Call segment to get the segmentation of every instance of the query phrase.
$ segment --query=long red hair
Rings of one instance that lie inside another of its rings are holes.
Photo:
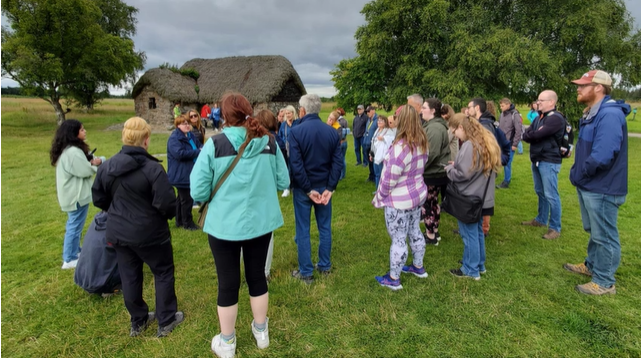
[[[264,135],[268,134],[268,130],[262,126],[258,120],[253,117],[253,109],[247,98],[238,92],[229,92],[224,94],[221,100],[221,114],[224,119],[227,126],[244,126],[247,130],[247,140],[264,136]]]

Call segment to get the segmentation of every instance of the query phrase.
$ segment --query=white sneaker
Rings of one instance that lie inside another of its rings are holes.
[[[78,261],[78,259],[67,262],[64,262],[61,268],[64,270],[67,269],[71,269],[76,268]]]
[[[251,326],[252,332],[257,343],[257,347],[260,349],[264,349],[268,347],[269,345],[268,319],[267,317],[266,320],[266,327],[264,331],[259,331],[255,328],[254,321],[251,324]]]
[[[291,191],[287,189],[283,191],[282,196],[283,198],[284,196],[284,198],[289,196],[290,192]]]
[[[220,358],[232,358],[235,356],[236,346],[236,337],[232,343],[225,343],[221,338],[219,333],[218,335],[214,336],[212,340],[211,347],[212,351]]]

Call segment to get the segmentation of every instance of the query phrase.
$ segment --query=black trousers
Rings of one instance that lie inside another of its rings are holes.
[[[190,188],[176,188],[177,190],[176,220],[177,226],[181,226],[185,227],[194,224],[193,220],[192,209],[194,202],[190,194]]]
[[[238,299],[240,284],[240,260],[241,250],[243,247],[245,274],[250,296],[257,297],[267,293],[268,289],[264,270],[266,258],[272,232],[252,239],[240,241],[232,241],[222,240],[212,236],[208,235],[210,247],[214,258],[217,274],[219,287],[217,306],[226,307],[232,306],[238,303]]]
[[[161,327],[171,323],[177,310],[177,300],[175,292],[175,285],[173,255],[171,240],[168,240],[165,244],[141,247],[114,245],[117,257],[122,284],[122,291],[126,308],[131,316],[131,324],[135,329],[145,323],[148,313],[148,306],[143,298],[143,262],[149,266],[154,276],[156,296],[156,316]]]

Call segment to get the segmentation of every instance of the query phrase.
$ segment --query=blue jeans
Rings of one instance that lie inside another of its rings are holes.
[[[522,141],[519,141],[517,148],[518,155],[519,154],[523,154],[523,145]]]
[[[511,179],[511,167],[515,152],[516,151],[512,150],[510,152],[509,160],[504,168],[504,179],[503,181],[508,184],[510,183]]]
[[[69,262],[78,259],[78,255],[80,252],[80,241],[82,232],[88,212],[89,204],[81,207],[77,202],[76,207],[77,209],[73,211],[67,212],[68,218],[66,225],[66,229],[63,246],[63,258],[64,262]]]
[[[356,138],[358,137],[354,137],[354,147],[356,158],[356,159],[357,164],[362,164],[362,150],[363,152],[362,143],[362,137]],[[364,150],[364,155],[365,161],[366,161],[368,157],[366,152]]]
[[[340,180],[344,178],[346,173],[346,158],[345,158],[347,151],[347,142],[345,139],[344,141],[341,145],[342,156],[343,158],[343,163],[342,170],[340,176]]]
[[[479,277],[481,271],[485,271],[486,269],[484,265],[486,260],[485,245],[485,240],[482,228],[482,217],[478,222],[468,224],[458,221],[459,231],[462,237],[464,245],[464,250],[461,270],[466,276]]]
[[[375,178],[375,190],[379,189],[378,188],[382,170],[383,168],[383,163],[377,164],[373,163],[374,172]]]
[[[548,225],[550,229],[561,232],[561,222],[562,210],[559,192],[558,191],[558,174],[560,170],[561,164],[557,164],[545,162],[538,162],[540,164],[532,163],[532,171],[535,191],[538,197],[538,215],[535,220],[544,225]]]
[[[621,249],[617,224],[618,209],[625,201],[625,196],[619,196],[607,195],[585,191],[577,188],[583,226],[584,230],[590,234],[587,251],[587,256],[585,260],[585,264],[592,273],[592,281],[600,286],[608,288],[615,284],[615,273],[619,265],[621,253]]]
[[[331,228],[332,206],[332,198],[327,205],[317,204],[310,200],[304,191],[298,187],[292,190],[296,229],[295,241],[297,245],[299,270],[302,276],[311,276],[314,268],[311,257],[310,224],[311,208],[314,207],[316,221],[319,234],[318,267],[321,270],[330,270],[331,266],[330,258],[331,254]],[[322,194],[326,188],[322,187],[320,188],[312,188]]]

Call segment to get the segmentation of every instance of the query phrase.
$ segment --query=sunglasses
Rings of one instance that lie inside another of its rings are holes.
[[[190,118],[198,118],[198,115],[190,115]]]

